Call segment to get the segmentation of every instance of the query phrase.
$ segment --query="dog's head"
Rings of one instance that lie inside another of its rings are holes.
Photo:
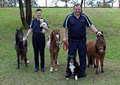
[[[75,56],[68,56],[69,60],[69,64],[70,64],[74,65],[75,61]]]
[[[43,23],[45,21],[42,19],[40,19],[40,22]]]
[[[97,38],[102,37],[104,38],[103,33],[102,31],[98,31],[102,33],[100,34],[101,33],[97,33]]]

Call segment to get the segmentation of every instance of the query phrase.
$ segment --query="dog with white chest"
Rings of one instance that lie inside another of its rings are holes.
[[[69,66],[70,76],[66,76],[67,81],[70,77],[71,76],[72,76],[76,79],[74,80],[78,80],[79,77],[80,79],[80,67],[77,62],[74,56],[69,56],[68,58]]]

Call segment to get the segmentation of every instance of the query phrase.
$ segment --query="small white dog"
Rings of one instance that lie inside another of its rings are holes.
[[[40,24],[41,22],[40,27],[43,27],[42,32],[43,33],[45,33],[48,29],[47,23],[42,19],[40,19]]]

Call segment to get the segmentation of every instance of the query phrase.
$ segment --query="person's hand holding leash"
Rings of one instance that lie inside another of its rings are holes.
[[[27,36],[25,36],[24,38],[23,36],[23,41],[26,41],[27,40]]]
[[[68,42],[66,38],[67,37],[63,38],[63,49],[65,52],[68,48]]]
[[[102,35],[102,32],[101,31],[97,31],[96,34],[98,35]]]

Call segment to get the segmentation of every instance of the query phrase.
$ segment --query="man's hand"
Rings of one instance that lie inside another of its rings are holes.
[[[67,40],[65,36],[62,41],[65,42]]]
[[[26,35],[24,38],[23,36],[23,41],[26,41],[27,39]]]
[[[97,37],[103,36],[103,32],[99,31],[96,32]]]
[[[102,35],[102,32],[101,31],[97,31],[96,34],[98,35]]]

